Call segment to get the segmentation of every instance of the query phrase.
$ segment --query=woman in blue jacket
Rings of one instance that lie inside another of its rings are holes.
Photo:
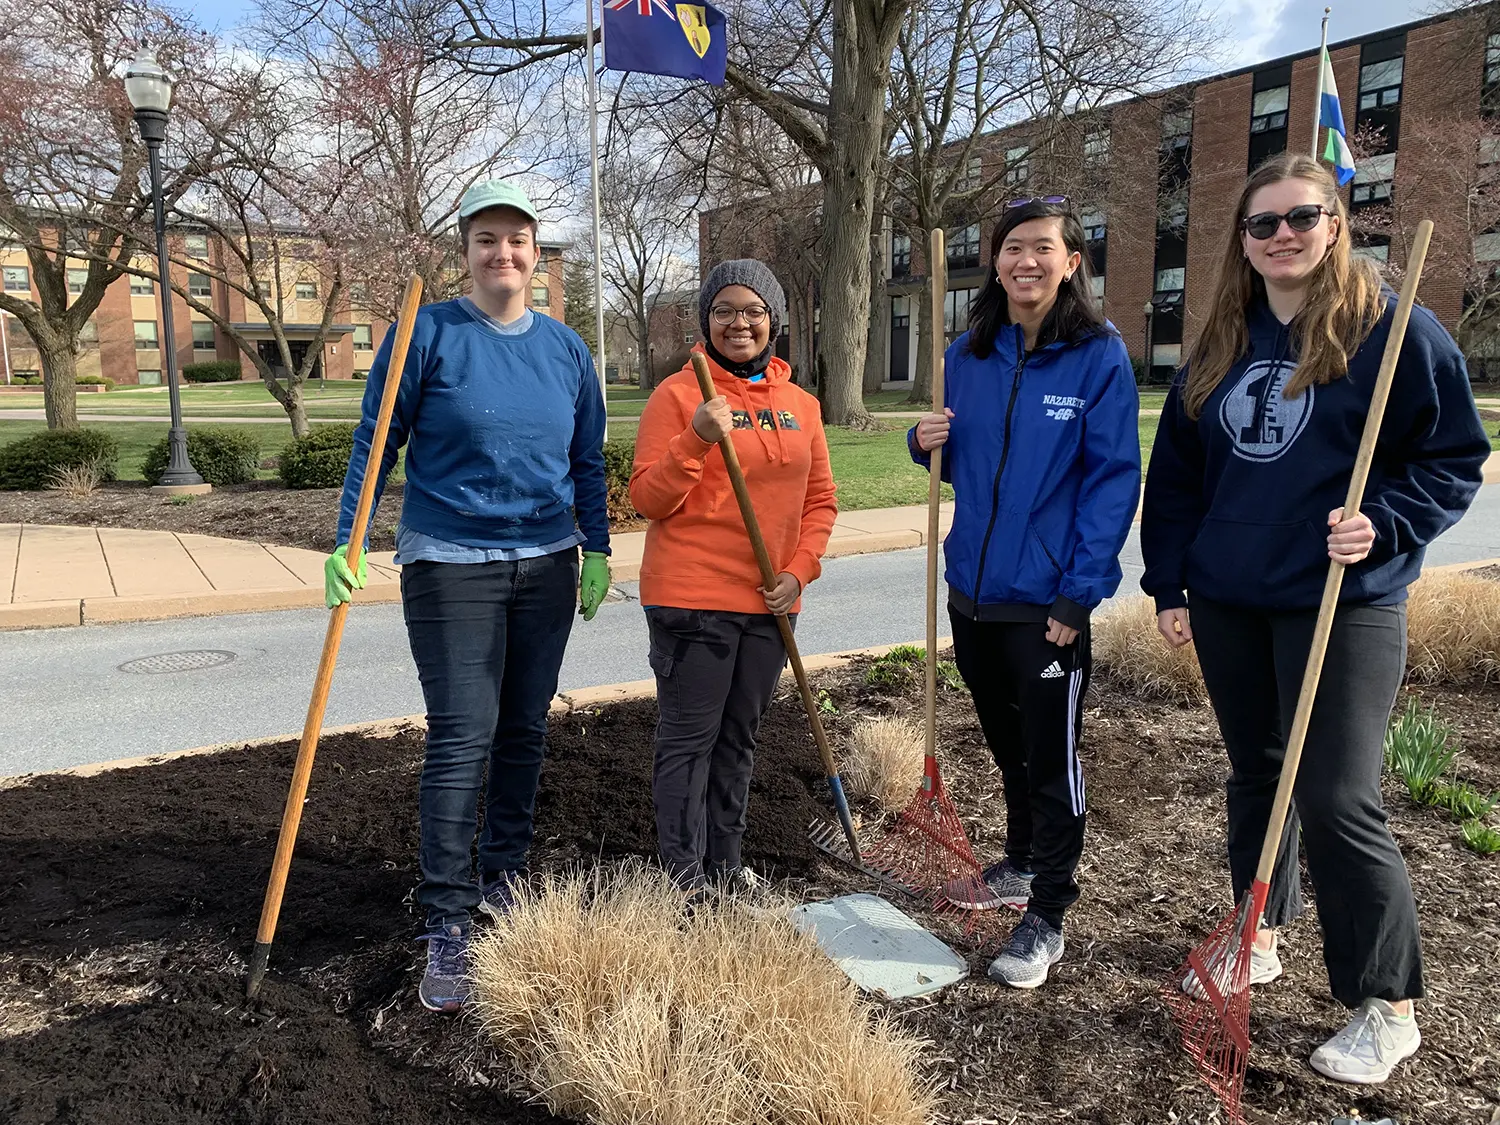
[[[1297,815],[1289,818],[1252,962],[1250,983],[1266,984],[1282,973],[1274,931],[1300,914],[1298,825],[1317,899],[1332,995],[1356,1013],[1348,1025],[1311,1055],[1312,1066],[1327,1077],[1360,1084],[1381,1083],[1421,1043],[1411,1006],[1424,987],[1416,907],[1406,868],[1387,826],[1380,789],[1383,735],[1406,665],[1406,588],[1420,573],[1425,546],[1463,514],[1476,494],[1490,447],[1474,405],[1461,353],[1430,311],[1413,309],[1359,516],[1345,520],[1341,511],[1396,302],[1370,261],[1352,256],[1346,210],[1330,171],[1306,155],[1281,155],[1258,168],[1241,193],[1207,321],[1165,403],[1151,460],[1143,513],[1144,590],[1155,598],[1160,632],[1174,646],[1194,643],[1229,756],[1228,853],[1236,902],[1250,887],[1273,800],[1330,558],[1347,567],[1294,793]]]
[[[1036,988],[1063,953],[1063,914],[1080,894],[1074,878],[1085,834],[1085,786],[1078,748],[1090,669],[1089,614],[1122,580],[1118,557],[1138,506],[1140,481],[1137,393],[1131,363],[1120,336],[1102,316],[1091,288],[1082,227],[1063,196],[1008,203],[993,237],[990,272],[971,311],[969,331],[947,348],[944,410],[924,416],[908,435],[913,460],[928,466],[932,449],[943,445],[942,475],[955,487],[955,515],[944,549],[956,664],[973,696],[981,728],[1003,777],[1008,821],[1006,856],[975,880],[958,881],[947,889],[954,904],[975,910],[1030,903],[989,975],[1016,988]]]

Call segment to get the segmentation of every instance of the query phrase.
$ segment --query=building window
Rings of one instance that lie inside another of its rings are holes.
[[[183,237],[184,250],[189,257],[205,261],[208,257],[207,236],[199,234],[188,234]]]
[[[1110,150],[1110,131],[1109,126],[1089,131],[1084,138],[1083,153],[1085,163],[1092,165],[1107,163]]]
[[[1185,235],[1188,218],[1188,197],[1186,191],[1179,191],[1169,196],[1162,196],[1159,201],[1158,220],[1157,228],[1159,232],[1179,232]]]
[[[1252,116],[1250,129],[1252,133],[1261,133],[1274,130],[1284,130],[1287,126],[1287,114],[1289,102],[1289,86],[1281,86],[1255,93],[1252,108]]]
[[[1182,345],[1178,343],[1153,344],[1151,367],[1156,368],[1166,368],[1174,370],[1180,366]]]
[[[353,327],[352,340],[353,351],[372,351],[372,343],[371,324],[358,324]]]
[[[67,272],[67,285],[69,294],[81,294],[86,284],[89,273],[89,269],[69,268]]]
[[[1367,158],[1358,164],[1351,191],[1351,206],[1358,207],[1389,202],[1392,196],[1396,157],[1395,152]]]
[[[955,184],[955,190],[962,192],[971,192],[979,187],[982,175],[982,158],[978,156],[971,156],[966,162],[964,167]]]
[[[891,325],[893,330],[908,330],[910,325],[910,297],[903,295],[891,297]]]
[[[138,383],[141,385],[160,385],[162,381],[161,372],[158,368],[153,370],[138,370]]]
[[[947,265],[950,270],[976,268],[979,264],[980,242],[980,224],[974,223],[952,232],[947,247]]]
[[[546,277],[548,274],[548,266],[547,255],[545,251],[539,252],[537,262],[534,271],[534,276],[541,277]]]
[[[1107,228],[1105,216],[1099,212],[1084,212],[1079,219],[1084,229],[1086,240],[1090,242],[1106,240],[1107,234]]]
[[[685,344],[692,344],[695,339],[695,333],[688,331],[684,333],[683,339]]]
[[[951,337],[965,331],[968,326],[970,305],[974,290],[970,289],[947,290],[944,300],[944,317],[946,334]]]
[[[3,268],[3,287],[6,292],[13,292],[30,293],[29,267],[8,266]]]
[[[1488,115],[1500,110],[1500,32],[1488,34],[1486,42],[1484,77],[1481,98],[1481,110]]]
[[[1021,146],[1007,149],[1005,156],[1006,171],[1005,176],[1005,185],[1011,188],[1022,187],[1028,182],[1030,177],[1029,156],[1030,152],[1029,147]]]
[[[132,275],[130,281],[130,292],[132,296],[149,296],[154,294],[155,289],[153,281],[149,278]]]
[[[1161,298],[1174,294],[1181,294],[1185,288],[1185,267],[1170,267],[1157,270],[1155,277],[1154,290],[1159,302]]]
[[[1105,217],[1101,212],[1086,212],[1081,215],[1080,220],[1085,232],[1086,252],[1089,260],[1091,273],[1098,279],[1102,279],[1107,267],[1107,229]]]
[[[548,307],[550,302],[550,293],[547,284],[543,281],[539,283],[534,281],[531,287],[531,302],[533,306],[543,308]]]
[[[1367,244],[1354,247],[1352,251],[1353,256],[1364,258],[1383,264],[1387,262],[1389,257],[1389,241],[1377,242],[1372,240]],[[1478,250],[1480,240],[1476,238],[1476,254]]]
[[[1397,152],[1400,117],[1401,90],[1404,72],[1405,36],[1402,34],[1362,44],[1358,105],[1354,128],[1367,131],[1380,130],[1383,142],[1380,152],[1386,154]]]
[[[79,341],[88,344],[97,344],[99,338],[97,322],[91,317],[80,329],[78,337]]]
[[[205,274],[193,272],[188,273],[188,291],[191,296],[203,298],[211,296],[212,292],[210,278]]]
[[[155,320],[142,321],[142,320],[133,321],[135,346],[139,350],[155,349],[159,347],[157,324]]]
[[[316,282],[298,282],[295,287],[295,296],[297,300],[316,300],[318,297],[318,287]]]
[[[6,224],[0,223],[0,250],[18,251],[24,249],[20,235]]]
[[[191,326],[192,330],[192,342],[194,350],[215,350],[215,331],[213,323],[208,321],[193,321]]]
[[[1093,295],[1096,299],[1102,302],[1105,296],[1106,286],[1106,280],[1104,274],[1095,274],[1091,276],[1091,287]]]
[[[1169,110],[1162,115],[1161,132],[1163,146],[1172,149],[1184,148],[1190,146],[1193,124],[1193,110],[1190,105]]]
[[[1286,150],[1288,135],[1288,111],[1291,76],[1290,63],[1256,72],[1253,80],[1248,165],[1252,171],[1271,156]]]
[[[893,233],[892,238],[892,275],[896,277],[905,277],[910,275],[911,267],[911,240],[909,234]]]
[[[12,372],[12,380],[27,380],[33,378],[41,378],[41,372],[36,369],[17,369]]]
[[[368,303],[368,287],[366,282],[354,282],[349,287],[349,299],[351,306],[362,307]]]

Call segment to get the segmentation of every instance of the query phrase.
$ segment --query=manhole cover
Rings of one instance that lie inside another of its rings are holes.
[[[140,674],[159,674],[201,670],[228,664],[236,659],[236,653],[219,650],[187,650],[137,658],[126,662],[118,667],[118,671]]]

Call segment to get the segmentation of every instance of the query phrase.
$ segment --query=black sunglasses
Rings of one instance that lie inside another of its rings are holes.
[[[1334,211],[1319,205],[1301,205],[1284,214],[1269,212],[1258,213],[1241,221],[1241,228],[1252,238],[1258,240],[1270,240],[1278,231],[1284,220],[1294,232],[1307,232],[1317,226],[1323,215],[1335,215]]]
[[[1034,203],[1039,203],[1051,205],[1067,205],[1069,201],[1068,197],[1063,195],[1055,195],[1051,196],[1021,198],[1008,201],[1004,205],[1007,210],[1025,206]]]

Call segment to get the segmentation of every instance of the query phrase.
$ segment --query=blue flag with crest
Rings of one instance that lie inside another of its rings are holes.
[[[724,13],[707,3],[679,3],[672,0],[605,0],[602,17],[603,27],[604,67],[619,71],[631,71],[702,80],[714,85],[724,85],[727,60],[727,37]]]

